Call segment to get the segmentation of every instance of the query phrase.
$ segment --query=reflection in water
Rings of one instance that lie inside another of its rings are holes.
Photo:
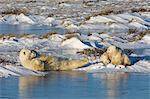
[[[59,87],[59,85],[61,81],[64,82],[65,85],[67,81],[67,79],[75,80],[73,79],[81,79],[79,78],[86,80],[87,80],[87,76],[86,74],[82,72],[67,71],[64,71],[60,72],[52,72],[48,74],[50,75],[43,77],[42,76],[40,77],[36,76],[22,77],[19,78],[19,84],[20,98],[22,99],[33,98],[34,94],[35,96],[34,92],[37,93],[41,94],[41,92],[44,93],[45,90],[45,94],[49,94],[46,92],[51,92],[49,88],[53,89],[53,87],[57,87],[55,88]],[[54,93],[54,94],[58,94],[56,93],[58,92]],[[63,81],[64,79],[65,81],[65,82]],[[39,92],[35,92],[37,91],[39,91]],[[41,91],[38,90],[43,90]],[[43,95],[42,97],[44,97]]]
[[[100,77],[101,80],[103,84],[106,88],[107,92],[106,91],[107,95],[107,98],[110,99],[116,99],[118,95],[119,96],[121,94],[119,89],[121,85],[122,85],[126,84],[128,76],[128,73],[120,72],[116,73],[108,73],[98,74],[94,74],[95,77]]]
[[[59,27],[53,27],[42,25],[43,26],[37,25],[31,25],[25,24],[27,25],[24,24],[20,25],[22,24],[18,25],[4,24],[0,24],[0,33],[5,34],[9,33],[24,34],[24,33],[31,34],[29,33],[36,34],[40,34],[40,35],[44,33],[48,33],[49,31],[54,32],[60,33],[61,34],[65,34],[63,33],[67,32],[67,30]]]
[[[83,72],[71,71],[69,72],[50,72],[49,76],[43,77],[32,76],[26,77],[16,77],[0,78],[0,99],[150,99],[150,73],[128,73],[130,74],[124,73],[101,73],[91,74]]]

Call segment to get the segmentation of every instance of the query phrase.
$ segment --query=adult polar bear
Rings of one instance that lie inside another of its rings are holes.
[[[112,45],[113,46],[110,46],[108,47],[106,52],[101,55],[100,60],[101,61],[105,64],[107,64],[111,63],[115,65],[123,65],[128,66],[126,65],[131,65],[131,62],[127,55],[122,52],[122,50],[117,47]]]
[[[58,60],[60,59],[52,56],[41,55],[36,52],[37,51],[27,49],[23,49],[20,51],[19,58],[20,60],[22,65],[26,68],[31,69],[29,70],[40,71],[56,70],[70,70],[80,67],[89,63],[89,60],[88,59],[76,60]]]

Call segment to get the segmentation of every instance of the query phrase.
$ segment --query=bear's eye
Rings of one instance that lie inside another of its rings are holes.
[[[24,55],[27,53],[23,52]]]

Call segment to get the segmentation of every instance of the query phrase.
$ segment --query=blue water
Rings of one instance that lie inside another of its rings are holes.
[[[16,77],[0,78],[0,99],[150,99],[150,74],[144,73],[99,73],[91,74],[83,72],[75,72],[72,71],[68,72],[51,72],[48,76],[44,77],[31,76],[25,77]]]
[[[53,27],[46,25],[36,25],[22,24],[16,25],[6,24],[2,23],[4,24],[0,24],[0,34],[7,34],[11,33],[20,34],[36,34],[40,35],[45,34],[49,32],[55,32],[60,34],[64,34],[64,33],[68,32],[68,30],[58,26]],[[109,28],[105,29],[102,28],[98,29],[87,29],[81,28],[81,30],[77,31],[83,34],[94,32],[107,32],[111,34],[112,33],[119,33],[123,32],[124,34],[125,30],[127,32],[129,30],[125,29],[126,30],[123,29],[114,29],[116,30],[112,29],[107,29]]]
[[[60,34],[64,34],[66,31],[66,30],[59,27],[52,27],[44,25],[39,26],[41,25],[26,25],[28,24],[24,25],[26,24],[21,25],[17,25],[5,24],[0,24],[0,34],[7,34],[11,33],[20,34],[41,34],[39,35],[44,34],[45,34],[49,32],[56,32]]]

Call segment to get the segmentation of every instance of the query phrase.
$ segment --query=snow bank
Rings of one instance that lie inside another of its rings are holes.
[[[85,67],[77,69],[75,70],[90,72],[90,73],[105,72],[139,72],[150,73],[150,61],[148,61],[142,60],[138,62],[133,65],[125,67],[126,66],[120,65],[116,65],[118,66],[110,64],[106,65],[102,64],[104,63],[93,64],[90,66],[89,67]]]
[[[27,16],[23,15],[25,14],[22,14],[18,15],[13,15],[9,16],[9,15],[3,17],[2,20],[3,23],[11,24],[15,24],[13,25],[18,24],[34,24],[35,22]]]
[[[61,45],[63,45],[61,46],[65,48],[76,49],[83,49],[90,48],[90,47],[82,43],[78,38],[74,37],[69,39],[68,39],[64,41],[63,41]]]
[[[57,42],[61,42],[64,38],[64,36],[57,34],[53,34],[55,35],[52,35],[48,38],[51,40]]]
[[[148,34],[146,35],[142,38],[143,41],[150,44],[150,34]]]
[[[34,25],[32,24],[45,25],[52,26],[52,27],[60,25],[58,24],[60,23],[56,20],[54,19],[56,18],[50,17],[47,18],[43,16],[39,16],[31,15],[27,16],[23,14],[19,14],[21,15],[7,15],[1,18],[0,19],[0,23],[3,24],[3,23],[8,24],[16,25],[17,24],[25,24]]]
[[[117,21],[111,19],[104,16],[95,16],[97,17],[92,17],[86,22],[89,23],[97,23],[95,22],[103,23],[112,22],[113,23]]]
[[[90,65],[89,66],[76,69],[73,70],[78,71],[84,71],[89,73],[93,73],[106,72],[106,73],[109,72],[109,73],[112,72],[137,72],[150,73],[150,61],[149,61],[142,60],[138,62],[133,65],[125,67],[126,66],[120,65],[113,65],[111,64],[105,65],[102,63],[90,63]],[[44,76],[48,74],[48,72],[40,72],[29,70],[21,66],[0,66],[0,77],[16,76],[32,76],[30,75],[39,76]]]
[[[43,76],[47,74],[47,72],[42,72],[32,71],[25,68],[21,66],[0,66],[0,76],[2,77],[15,76],[32,76],[30,75],[39,76]]]
[[[83,29],[90,31],[96,30],[100,32],[102,30],[109,31],[114,33],[115,32],[123,32],[123,33],[127,32],[128,29],[135,29],[140,30],[149,29],[150,25],[148,18],[150,17],[146,16],[141,15],[143,14],[136,13],[125,13],[121,14],[111,15],[99,16],[101,15],[96,16],[92,16],[89,20],[85,21],[85,23],[80,26],[80,30],[85,30]]]
[[[56,19],[53,17],[49,17],[37,15],[31,15],[27,16],[23,14],[17,15],[5,15],[5,16],[0,18],[0,22],[1,24],[5,23],[10,24],[29,24],[34,25],[32,24],[41,25],[46,25],[52,27],[60,27],[64,29],[67,29],[68,31],[75,32],[79,31],[84,32],[99,32],[103,31],[118,32],[127,32],[128,29],[135,28],[139,30],[149,29],[150,25],[149,21],[149,17],[150,16],[146,15],[150,13],[145,14],[133,13],[122,13],[124,14],[108,15],[103,16],[97,15],[99,16],[94,16],[90,17],[90,19],[80,23],[73,19],[72,18],[68,19],[64,19],[60,20],[61,19]],[[81,24],[82,23],[84,24]]]
[[[58,21],[51,17],[46,18],[45,21],[44,19],[42,24],[45,25],[52,26],[53,27],[58,25],[59,24]]]
[[[12,38],[3,40],[2,38],[0,41],[0,50],[4,56],[8,55],[8,53],[12,53],[10,58],[17,60],[18,52],[23,48],[28,48],[37,50],[37,51],[46,53],[49,55],[54,55],[59,57],[68,58],[75,58],[79,59],[84,57],[75,53],[78,52],[76,51],[91,48],[104,48],[111,45],[115,45],[121,48],[122,49],[127,49],[134,50],[132,54],[133,55],[143,55],[143,58],[134,64],[134,65],[126,67],[121,65],[117,66],[111,64],[107,65],[106,66],[98,61],[95,64],[94,60],[89,63],[88,67],[84,67],[75,70],[80,70],[90,72],[92,73],[99,72],[150,72],[150,38],[150,34],[146,34],[142,39],[142,40],[131,42],[130,43],[127,37],[127,35],[128,29],[135,28],[139,30],[149,29],[150,27],[149,15],[145,14],[131,13],[124,13],[122,14],[113,15],[99,16],[94,16],[84,22],[81,25],[77,24],[78,22],[71,20],[63,20],[63,22],[55,19],[56,18],[51,17],[39,16],[26,16],[22,14],[18,15],[8,15],[0,18],[0,23],[19,24],[32,24],[47,25],[52,27],[56,27],[59,26],[68,30],[74,31],[78,30],[82,34],[77,37],[74,37],[68,38],[64,35],[56,34],[52,35],[47,38],[43,39],[41,39],[34,37]],[[6,77],[10,75],[18,76],[31,75],[45,75],[45,73],[31,71],[26,69],[21,66],[17,66],[11,65],[7,66],[0,65],[0,76],[6,76]],[[6,52],[5,54],[3,53]]]

